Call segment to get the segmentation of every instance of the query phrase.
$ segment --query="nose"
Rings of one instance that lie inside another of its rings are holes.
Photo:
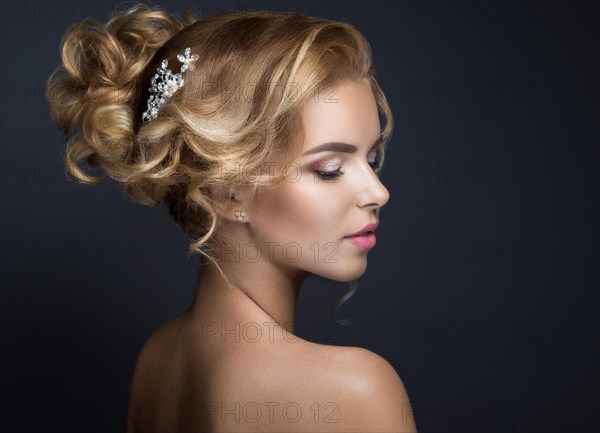
[[[367,174],[362,177],[360,191],[357,197],[356,202],[357,206],[362,207],[371,207],[376,209],[383,207],[389,200],[390,194],[386,187],[384,186],[379,177],[370,167],[367,167]]]

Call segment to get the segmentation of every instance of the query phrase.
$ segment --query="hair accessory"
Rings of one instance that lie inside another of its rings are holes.
[[[242,221],[245,215],[246,215],[245,212],[241,211],[236,211],[236,215],[238,220],[241,221]]]
[[[183,73],[187,71],[190,63],[199,59],[198,55],[194,55],[190,56],[190,49],[189,47],[184,50],[184,55],[178,54],[177,59],[183,64],[179,73],[173,74],[170,69],[167,69],[168,63],[167,59],[162,60],[161,66],[157,68],[157,72],[151,80],[150,95],[147,103],[148,109],[143,113],[142,118],[143,123],[146,123],[157,117],[161,107],[175,92],[184,85]],[[157,83],[157,79],[162,81]]]

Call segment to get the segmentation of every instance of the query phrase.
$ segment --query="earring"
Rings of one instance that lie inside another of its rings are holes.
[[[236,216],[238,220],[238,221],[242,221],[245,215],[246,215],[245,212],[241,211],[236,211]]]

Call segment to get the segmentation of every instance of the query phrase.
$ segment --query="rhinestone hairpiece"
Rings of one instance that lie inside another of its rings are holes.
[[[157,68],[157,72],[151,80],[151,86],[149,89],[150,95],[147,102],[147,109],[142,116],[142,120],[144,124],[157,117],[161,107],[175,92],[183,86],[184,82],[183,75],[188,69],[190,63],[199,59],[198,55],[190,55],[190,49],[189,47],[184,50],[184,55],[178,54],[177,58],[182,64],[180,71],[174,75],[168,67],[168,59],[162,60],[161,66]]]

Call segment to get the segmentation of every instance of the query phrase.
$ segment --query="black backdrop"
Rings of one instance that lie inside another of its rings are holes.
[[[297,327],[303,337],[326,343],[363,346],[384,356],[396,367],[410,395],[419,431],[459,432],[598,431],[600,423],[593,410],[598,408],[598,273],[599,17],[597,2],[430,1],[256,2],[164,2],[157,3],[173,13],[191,5],[202,13],[250,9],[291,10],[332,19],[345,19],[364,33],[372,46],[378,78],[394,111],[396,125],[382,177],[392,197],[381,213],[378,246],[369,253],[369,265],[356,295],[338,314],[355,322],[346,328],[331,323],[328,310],[347,285],[309,277],[299,300]],[[59,41],[68,24],[90,15],[104,21],[117,3],[101,1],[2,1],[1,6],[1,132],[1,255],[2,431],[108,432],[124,430],[129,381],[138,349],[156,326],[186,308],[192,299],[198,261],[186,258],[187,238],[160,210],[128,202],[113,182],[84,188],[67,180],[60,166],[64,140],[51,122],[43,96],[44,82],[59,61]]]

